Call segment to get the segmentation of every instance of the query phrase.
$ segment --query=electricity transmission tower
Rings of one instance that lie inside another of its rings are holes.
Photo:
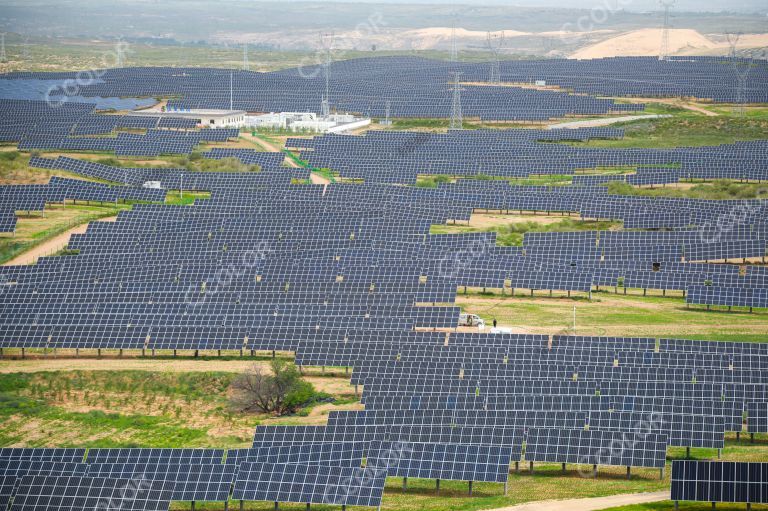
[[[325,90],[321,104],[321,116],[326,119],[330,114],[330,73],[332,61],[332,55],[334,40],[334,33],[320,33],[320,45],[324,52],[324,61],[322,65],[323,66],[325,85]]]
[[[745,66],[740,66],[737,56],[737,45],[741,36],[741,32],[733,33],[728,32],[726,36],[729,46],[729,56],[734,73],[736,77],[736,99],[732,110],[735,115],[744,116],[746,109],[746,95],[745,93],[746,85],[751,68],[751,61],[748,61]]]
[[[21,54],[22,60],[26,61],[30,59],[31,55],[30,48],[29,36],[25,35],[23,38],[22,49]]]
[[[675,0],[661,0],[660,2],[664,10],[664,19],[663,23],[661,47],[660,49],[659,60],[668,60],[669,54],[669,42],[670,20],[670,9],[674,6]]]
[[[494,34],[489,31],[487,35],[487,44],[492,56],[489,79],[489,83],[494,84],[500,83],[500,51],[503,46],[505,36],[503,30],[502,32]]]
[[[381,125],[389,126],[393,124],[390,118],[391,112],[391,102],[390,100],[386,100],[385,105],[385,118],[383,121],[379,121]]]
[[[731,59],[735,59],[737,54],[737,45],[740,38],[742,34],[741,32],[733,33],[729,32],[725,34],[730,47],[729,56]]]
[[[456,27],[456,23],[454,20],[452,27],[451,40],[450,57],[450,61],[454,64],[458,62],[458,53],[457,38]]]
[[[249,64],[248,49],[248,45],[246,41],[243,45],[243,62],[242,67],[243,71],[249,71],[250,68]]]
[[[5,39],[6,33],[2,32],[4,33],[0,33],[0,62],[4,62],[3,63],[7,62],[7,57],[5,43]]]
[[[123,68],[125,65],[125,52],[124,43],[121,37],[119,37],[115,45],[115,68]]]
[[[453,90],[452,101],[452,106],[450,122],[450,129],[463,129],[463,120],[461,98],[461,91],[460,78],[462,74],[461,72],[454,72]]]

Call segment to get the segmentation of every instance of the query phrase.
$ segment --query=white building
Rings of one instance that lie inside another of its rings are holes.
[[[355,129],[369,125],[372,121],[368,118],[361,118],[348,114],[331,114],[326,117],[321,117],[312,112],[281,112],[250,116],[246,116],[245,123],[246,127],[284,130],[297,132],[304,131],[323,133],[336,133]]]
[[[127,115],[182,118],[201,119],[200,127],[221,128],[239,128],[245,126],[247,112],[240,110],[193,109],[187,110],[169,110],[165,111],[152,109],[131,112]]]

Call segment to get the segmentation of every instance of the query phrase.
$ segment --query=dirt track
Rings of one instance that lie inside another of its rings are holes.
[[[596,511],[613,507],[663,501],[669,499],[669,491],[663,491],[661,492],[629,494],[625,494],[603,497],[576,499],[557,501],[538,501],[502,508],[497,508],[492,511]]]
[[[86,232],[88,225],[87,223],[75,227],[37,246],[7,262],[3,265],[27,265],[36,263],[39,258],[57,252],[66,246],[72,234],[81,234]],[[97,221],[115,221],[117,217],[108,217]]]

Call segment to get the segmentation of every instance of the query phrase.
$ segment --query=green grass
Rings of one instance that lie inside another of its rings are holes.
[[[481,229],[459,225],[433,225],[430,230],[430,234],[446,234],[476,232],[497,232],[497,245],[504,246],[521,246],[525,234],[531,232],[568,232],[590,230],[608,230],[620,227],[622,223],[606,221],[602,222],[576,220],[568,218],[564,218],[558,222],[547,224],[543,224],[533,221],[503,224]]]
[[[653,189],[636,187],[626,183],[614,182],[607,185],[610,194],[619,195],[627,195],[651,197],[665,197],[718,200],[761,199],[768,197],[768,183],[737,183],[726,180],[718,180],[712,183],[703,183],[694,185],[689,188],[666,187]]]
[[[169,205],[185,205],[183,206],[192,205],[197,200],[204,200],[210,198],[210,192],[194,192],[174,190],[174,191],[169,190],[166,195],[166,199],[165,203]]]
[[[759,309],[752,313],[743,311],[707,310],[702,307],[686,307],[680,292],[671,293],[664,298],[659,291],[644,297],[641,290],[631,290],[630,294],[614,294],[613,289],[592,293],[592,301],[588,300],[584,293],[574,293],[572,298],[568,298],[565,292],[554,293],[552,298],[544,291],[536,292],[533,299],[528,291],[517,291],[515,296],[502,296],[499,290],[483,293],[471,292],[466,295],[459,293],[456,302],[463,310],[480,315],[487,321],[496,317],[500,326],[518,328],[534,333],[572,333],[573,312],[576,307],[576,334],[583,335],[646,337],[665,337],[710,340],[756,342],[768,342],[768,310]]]
[[[221,400],[234,374],[228,373],[155,373],[136,371],[74,371],[68,372],[59,371],[24,374],[0,374],[0,424],[0,444],[5,445],[21,443],[33,447],[54,445],[64,447],[126,447],[131,446],[154,447],[206,446],[213,444],[219,446],[238,445],[247,440],[225,437],[212,439],[204,427],[191,427],[186,424],[186,413],[191,405],[224,415],[229,413]],[[37,424],[42,435],[30,434],[20,426],[25,423]],[[129,410],[142,406],[156,409],[157,414],[134,413]],[[178,401],[182,405],[171,404],[171,399]]]
[[[623,128],[626,136],[620,140],[592,140],[586,143],[576,142],[567,142],[571,145],[593,147],[624,148],[668,148],[684,146],[712,146],[743,141],[765,139],[768,132],[768,116],[762,115],[747,116],[743,118],[735,116],[727,116],[709,117],[689,111],[681,112],[675,110],[674,117],[670,118],[637,120],[629,123],[618,123],[612,126]]]
[[[231,372],[158,372],[129,370],[107,371],[74,371],[61,371],[0,374],[0,445],[79,447],[245,447],[251,440],[254,427],[267,418],[273,423],[289,424],[302,421],[311,407],[302,409],[294,416],[276,419],[264,415],[244,414],[231,409],[228,399],[229,386],[239,373]],[[345,396],[330,397],[317,393],[319,400],[313,406],[322,402],[337,400],[344,402],[352,398]]]

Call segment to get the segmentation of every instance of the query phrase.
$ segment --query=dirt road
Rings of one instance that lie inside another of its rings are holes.
[[[281,149],[269,142],[261,138],[253,136],[247,133],[243,133],[241,136],[250,141],[260,146],[268,152],[281,152]],[[330,180],[311,172],[310,179],[313,184],[319,184],[326,185],[330,184]],[[293,159],[287,158],[286,160],[289,166],[296,168],[302,168]]]
[[[614,507],[662,501],[669,499],[669,490],[660,492],[631,494],[623,494],[614,496],[554,501],[539,501],[502,508],[495,509],[492,511],[596,511]]]
[[[617,123],[628,122],[638,120],[665,118],[673,117],[669,115],[651,114],[649,115],[639,115],[615,117],[611,117],[602,119],[582,120],[571,121],[549,125],[548,124],[547,129],[559,129],[566,128],[570,129],[592,127],[606,126]]]
[[[3,264],[6,265],[24,265],[35,264],[39,258],[52,254],[64,248],[68,244],[71,234],[81,234],[86,232],[88,225],[87,223],[75,227],[41,244]],[[108,217],[97,221],[115,221],[117,217]]]

